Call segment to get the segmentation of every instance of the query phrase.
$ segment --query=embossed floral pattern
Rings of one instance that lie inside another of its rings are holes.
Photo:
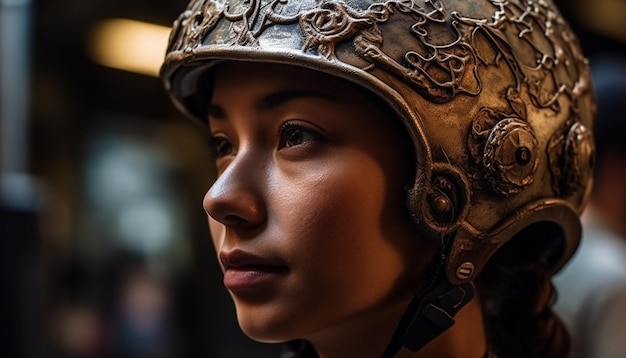
[[[170,43],[168,51],[172,51],[181,50],[186,52],[190,52],[195,48],[199,47],[207,34],[212,30],[223,13],[223,8],[213,1],[207,0],[194,3],[190,3],[189,7],[179,17],[175,22],[173,26],[173,30],[170,36]]]
[[[296,35],[300,49],[289,48],[318,60],[341,61],[366,71],[381,69],[396,80],[402,82],[431,102],[442,103],[452,101],[459,96],[480,96],[485,89],[483,82],[490,71],[504,84],[500,96],[494,96],[487,106],[497,105],[489,116],[482,109],[469,125],[468,152],[473,157],[471,170],[476,186],[491,182],[493,191],[506,195],[518,192],[531,183],[534,165],[513,166],[496,163],[513,163],[510,156],[501,161],[492,155],[503,148],[497,146],[485,147],[485,140],[491,131],[508,140],[496,141],[498,145],[510,145],[519,133],[532,133],[531,123],[511,125],[497,124],[506,118],[516,118],[520,122],[527,122],[527,106],[550,110],[555,114],[568,111],[563,129],[550,140],[549,156],[565,151],[567,130],[579,121],[577,106],[578,97],[590,92],[588,68],[573,35],[546,1],[500,0],[487,0],[494,11],[490,16],[474,15],[472,6],[459,2],[455,2],[455,11],[449,11],[442,0],[393,0],[375,2],[327,0],[200,0],[194,1],[175,23],[168,52],[197,53],[208,35],[219,37],[219,45],[263,48],[261,38],[267,33]],[[586,183],[586,170],[550,159],[550,170],[556,181],[567,178],[567,190],[554,189],[561,192],[573,192]],[[472,126],[481,125],[481,135],[474,133]],[[492,184],[503,180],[510,182],[506,186]],[[392,23],[401,23],[404,27],[388,26]],[[570,108],[560,108],[564,103]],[[533,161],[538,153],[533,152]],[[395,32],[386,31],[393,27]]]
[[[354,37],[359,33],[366,30],[379,32],[378,29],[373,28],[374,22],[374,17],[370,14],[357,12],[348,7],[344,4],[340,3],[329,2],[324,4],[320,8],[304,13],[300,18],[300,25],[303,31],[305,39],[305,50],[315,49],[321,55],[327,58],[334,58],[335,45],[341,42]]]

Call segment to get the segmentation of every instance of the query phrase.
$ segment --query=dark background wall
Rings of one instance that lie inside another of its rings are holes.
[[[210,185],[211,172],[203,133],[172,107],[158,78],[99,65],[90,54],[94,28],[104,20],[114,18],[130,19],[168,27],[187,4],[187,0],[2,0],[2,11],[14,10],[16,6],[26,6],[29,20],[26,33],[20,33],[18,46],[2,53],[5,59],[13,49],[29,55],[27,79],[27,146],[25,166],[19,175],[28,177],[34,198],[29,207],[17,208],[5,200],[13,189],[8,183],[0,196],[2,211],[0,243],[0,357],[278,357],[278,347],[254,343],[242,334],[236,324],[233,306],[223,286],[201,203],[205,191]],[[0,178],[16,177],[8,169]]]

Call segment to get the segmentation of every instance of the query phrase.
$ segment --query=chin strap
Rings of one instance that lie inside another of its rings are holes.
[[[454,324],[454,315],[474,297],[474,288],[471,282],[460,285],[452,285],[445,278],[441,278],[421,294],[416,295],[410,303],[384,353],[382,358],[393,358],[401,348],[405,347],[412,351],[416,351],[438,336]]]

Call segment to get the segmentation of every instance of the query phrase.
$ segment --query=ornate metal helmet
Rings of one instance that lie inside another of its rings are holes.
[[[584,206],[590,187],[594,153],[592,130],[595,107],[588,67],[573,33],[550,0],[192,0],[174,24],[161,74],[167,90],[178,107],[190,115],[206,121],[211,67],[223,60],[287,63],[334,75],[362,86],[384,100],[403,122],[414,144],[416,160],[414,181],[408,191],[408,206],[415,224],[425,233],[434,237],[447,237],[450,244],[444,267],[446,278],[454,285],[463,284],[475,278],[493,254],[513,237],[522,237],[526,245],[535,245],[542,260],[554,271],[561,267],[577,247],[580,237],[579,215]]]

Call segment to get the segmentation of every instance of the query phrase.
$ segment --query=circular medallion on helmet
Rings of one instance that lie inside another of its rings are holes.
[[[490,132],[484,148],[483,157],[483,165],[489,174],[488,179],[494,191],[503,195],[511,195],[519,192],[525,187],[532,183],[534,173],[538,164],[537,148],[538,144],[533,131],[529,124],[518,118],[506,118],[497,123]]]
[[[576,122],[571,127],[565,138],[565,160],[563,181],[562,185],[564,193],[567,195],[579,190],[580,187],[585,187],[591,178],[595,160],[595,144],[593,136],[590,130],[586,128],[583,124]]]

